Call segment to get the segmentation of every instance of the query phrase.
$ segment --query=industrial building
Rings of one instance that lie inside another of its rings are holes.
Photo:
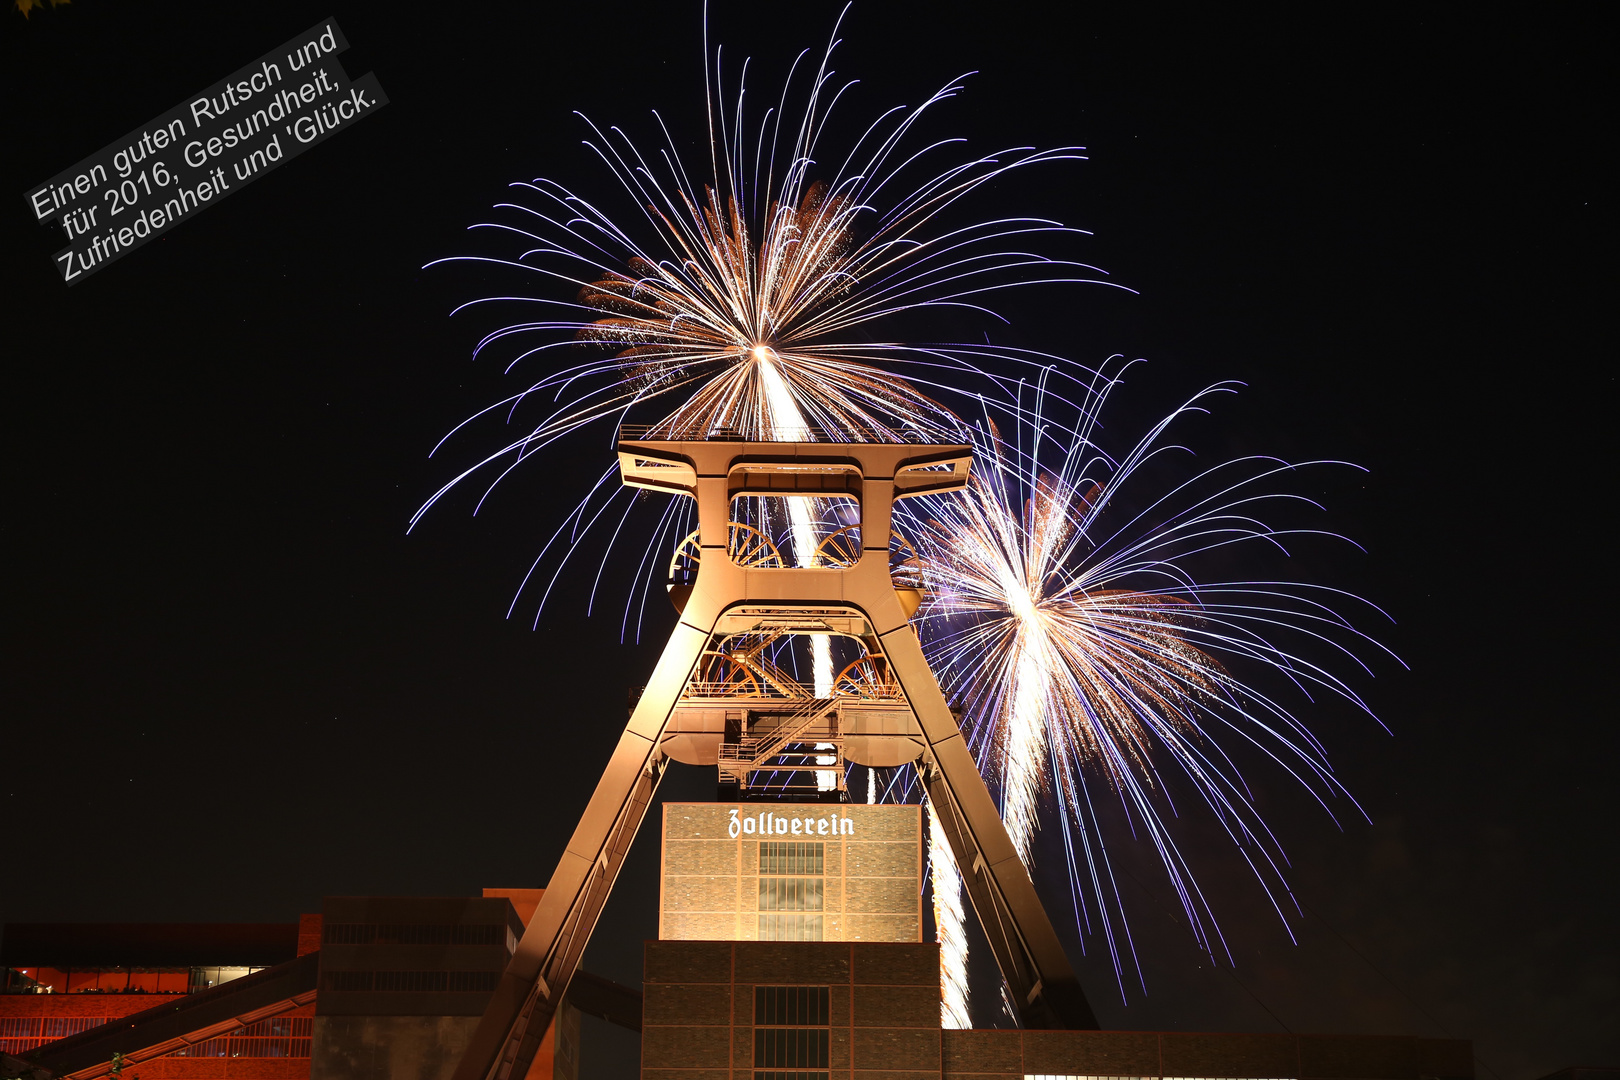
[[[1473,1056],[1468,1041],[1360,1036],[941,1028],[939,946],[923,939],[923,822],[919,807],[776,802],[666,804],[662,822],[659,939],[645,943],[644,995],[581,972],[526,1077],[579,1080],[581,1010],[642,1032],[642,1080],[1021,1080],[1052,1077],[1137,1080],[1471,1080]],[[121,926],[11,925],[0,940],[0,1050],[22,1075],[83,1080],[109,1075],[116,1052],[145,1080],[442,1080],[451,1076],[542,892],[492,889],[466,898],[328,897],[321,912],[284,925]]]
[[[1463,1080],[1474,1075],[1468,1041],[1391,1037],[1038,1030],[955,1030],[942,1027],[939,947],[923,940],[921,910],[924,839],[920,806],[777,804],[667,804],[664,808],[659,940],[645,945],[642,1078],[646,1080],[1016,1080],[1057,1077],[1097,1080],[1239,1080]]]
[[[7,925],[0,939],[0,1053],[15,1074],[84,1079],[111,1075],[116,1053],[145,1080],[209,1080],[443,1076],[453,1069],[542,890],[489,889],[479,898],[328,897],[321,912],[284,925]],[[579,1012],[569,1004],[526,1075],[531,1080],[577,1080]],[[639,994],[585,974],[574,991],[599,1015],[638,1020]]]
[[[1079,1080],[1239,1080],[1459,1080],[1473,1076],[1471,1043],[1466,1041],[1364,1036],[940,1028],[938,947],[931,943],[861,942],[815,943],[656,941],[646,945],[642,1080]]]

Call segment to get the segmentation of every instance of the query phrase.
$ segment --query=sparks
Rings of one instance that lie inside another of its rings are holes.
[[[1094,442],[1099,413],[1119,381],[1117,374],[1058,396],[1043,382],[1007,437],[988,423],[974,439],[974,473],[965,497],[932,498],[906,511],[929,577],[930,601],[921,614],[926,650],[936,673],[967,709],[966,728],[985,774],[999,792],[1003,819],[1021,857],[1030,865],[1048,796],[1060,827],[1078,914],[1096,911],[1123,992],[1129,931],[1094,802],[1103,791],[1118,800],[1156,849],[1200,946],[1230,962],[1219,928],[1166,821],[1176,814],[1163,780],[1171,770],[1186,778],[1248,860],[1286,927],[1288,890],[1281,847],[1259,814],[1225,744],[1232,739],[1259,747],[1297,778],[1325,808],[1336,796],[1354,805],[1310,731],[1278,701],[1236,672],[1255,663],[1299,687],[1327,688],[1366,709],[1347,682],[1281,643],[1285,637],[1326,647],[1360,667],[1359,651],[1378,648],[1335,608],[1360,601],[1334,590],[1280,582],[1200,582],[1195,573],[1201,555],[1238,545],[1271,545],[1318,530],[1269,525],[1260,515],[1309,502],[1275,488],[1279,478],[1326,461],[1296,466],[1263,457],[1230,461],[1181,478],[1168,490],[1139,491],[1152,460],[1177,449],[1164,442],[1169,427],[1233,385],[1223,384],[1199,394],[1116,459]],[[1118,502],[1132,507],[1123,523],[1108,511]]]
[[[979,392],[998,394],[1002,376],[987,367],[1032,365],[1029,355],[986,344],[896,343],[873,333],[897,314],[937,308],[966,309],[997,317],[985,304],[998,292],[1034,285],[1081,282],[1111,285],[1103,270],[1037,250],[1087,234],[1051,219],[1003,214],[961,223],[957,211],[1011,171],[1084,159],[1080,147],[1014,147],[967,159],[951,155],[962,140],[922,141],[917,125],[964,90],[954,79],[917,106],[883,111],[841,152],[824,145],[834,107],[856,84],[834,77],[837,26],[818,63],[802,52],[787,72],[779,103],[756,118],[744,113],[747,64],[728,98],[719,49],[706,76],[709,146],[706,181],[698,185],[663,117],[654,112],[661,138],[646,152],[620,128],[588,124],[586,147],[605,167],[624,198],[621,215],[546,178],[514,184],[518,199],[498,204],[499,217],[473,227],[510,242],[509,251],[436,260],[498,266],[546,286],[545,291],[475,299],[456,311],[494,304],[539,313],[499,326],[481,338],[473,355],[506,349],[510,369],[569,351],[590,358],[554,367],[455,428],[447,439],[480,420],[539,410],[523,431],[444,484],[412,518],[413,527],[434,504],[474,477],[487,476],[485,495],[529,455],[590,424],[639,420],[652,438],[738,437],[776,441],[948,441],[963,438],[963,425],[941,398],[971,401]],[[599,485],[561,529],[569,540],[615,519],[604,505],[620,494]],[[816,515],[813,507],[792,524],[803,535]],[[657,544],[682,522],[665,520]]]
[[[952,853],[944,835],[933,802],[925,800],[929,845],[929,873],[937,940],[940,946],[941,1027],[955,1029],[964,1029],[973,1027],[969,1007],[969,991],[967,971],[968,951],[962,893],[962,882]]]
[[[834,79],[836,29],[819,62],[802,53],[785,75],[779,103],[760,116],[743,110],[747,69],[731,83],[705,43],[708,160],[690,169],[662,116],[653,143],[589,122],[585,148],[607,169],[610,205],[543,178],[511,185],[516,196],[476,229],[506,250],[442,260],[496,266],[538,286],[463,304],[525,313],[485,333],[473,355],[501,354],[509,371],[545,365],[518,390],[457,426],[445,440],[488,418],[519,428],[433,494],[411,521],[475,477],[485,497],[531,455],[582,429],[634,422],[648,438],[738,438],[765,441],[972,441],[976,460],[967,493],[906,503],[896,522],[916,543],[931,596],[918,615],[919,634],[943,685],[967,708],[967,732],[1021,858],[1035,864],[1041,823],[1057,826],[1081,930],[1102,932],[1124,994],[1130,932],[1104,840],[1100,803],[1111,798],[1155,849],[1202,948],[1231,957],[1172,831],[1167,776],[1185,777],[1254,869],[1286,926],[1282,851],[1258,813],[1225,743],[1249,743],[1298,778],[1323,806],[1347,796],[1310,731],[1251,674],[1360,700],[1317,650],[1359,666],[1359,652],[1379,647],[1340,614],[1356,597],[1289,582],[1200,580],[1199,559],[1218,549],[1278,544],[1301,531],[1265,523],[1260,515],[1291,504],[1275,485],[1300,467],[1260,457],[1221,463],[1154,490],[1168,428],[1232,385],[1206,390],[1114,457],[1099,448],[1098,419],[1124,368],[1087,371],[1059,357],[984,343],[902,343],[880,333],[894,316],[947,308],[1000,318],[989,305],[1001,291],[1035,285],[1112,284],[1098,268],[1041,251],[1085,234],[1058,221],[991,208],[987,216],[962,218],[1009,172],[1084,159],[1079,146],[961,155],[959,139],[924,140],[919,123],[964,90],[957,78],[914,107],[884,110],[842,149],[828,147],[831,114],[855,84]],[[689,500],[656,503],[650,528],[632,526],[637,497],[603,472],[543,547],[518,592],[535,585],[537,619],[568,566],[586,534],[646,537],[621,625],[636,634],[664,560],[694,525]],[[737,513],[793,565],[812,566],[851,517],[832,499],[800,497]],[[932,871],[946,1025],[969,1023],[960,880],[944,855]],[[824,634],[807,648],[816,697],[831,693],[836,668]],[[608,559],[590,575],[593,607]],[[897,774],[880,798],[905,797]],[[868,771],[868,802],[880,800],[875,774]]]

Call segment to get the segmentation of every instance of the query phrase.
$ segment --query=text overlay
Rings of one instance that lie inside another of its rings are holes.
[[[334,19],[328,19],[24,195],[31,213],[40,222],[58,221],[70,244],[52,257],[64,280],[71,285],[119,258],[389,102],[372,73],[350,82],[336,56],[349,47]]]

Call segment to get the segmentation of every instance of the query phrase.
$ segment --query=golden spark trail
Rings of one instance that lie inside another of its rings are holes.
[[[1047,746],[1045,706],[1047,693],[1054,684],[1053,672],[1041,663],[1047,651],[1038,624],[1038,617],[1030,616],[1019,629],[1019,653],[1012,679],[1006,731],[1002,817],[1020,857],[1027,867],[1032,864],[1032,844],[1037,825],[1037,798],[1044,785]]]
[[[782,377],[777,356],[767,345],[753,347],[752,355],[760,371],[772,434],[779,438],[791,439],[801,437],[808,429],[804,417]],[[796,563],[802,567],[814,567],[820,540],[817,530],[813,500],[806,497],[789,497],[785,500],[790,517]],[[825,634],[812,634],[810,639],[815,697],[826,698],[832,695],[834,674],[830,637]],[[817,773],[818,786],[827,791],[837,786],[834,779],[827,773]]]
[[[941,1026],[952,1029],[965,1029],[973,1027],[968,1005],[969,993],[967,972],[968,944],[965,929],[965,914],[962,901],[962,883],[953,854],[944,836],[936,810],[931,800],[925,800],[928,821],[929,859],[933,908],[940,952]]]

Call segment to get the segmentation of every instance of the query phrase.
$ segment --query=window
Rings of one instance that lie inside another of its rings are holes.
[[[182,994],[199,992],[260,970],[264,966],[242,965],[197,967],[62,967],[0,968],[0,992],[32,994],[60,993],[85,994]]]
[[[823,917],[820,913],[824,906],[824,843],[762,841],[760,845],[760,873],[758,889],[758,940],[776,940],[823,941]]]
[[[208,966],[190,968],[190,992],[198,992],[243,977],[256,971],[263,970],[262,966]]]
[[[759,911],[823,911],[823,877],[761,877],[759,884]]]
[[[824,875],[824,844],[819,842],[764,841],[760,843],[760,875]]]
[[[755,990],[754,1022],[755,1028],[754,1080],[827,1080],[829,1064],[829,988],[824,986],[757,986]]]

